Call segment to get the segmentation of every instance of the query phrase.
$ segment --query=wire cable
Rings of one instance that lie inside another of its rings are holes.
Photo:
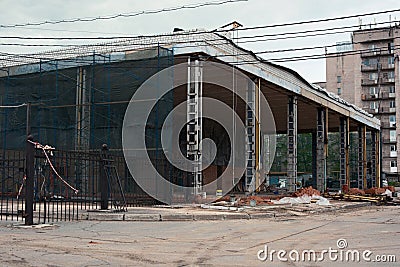
[[[247,2],[249,0],[223,0],[221,1],[217,1],[201,3],[180,6],[174,7],[165,8],[154,10],[148,10],[135,12],[115,14],[111,15],[102,16],[94,17],[76,18],[57,20],[51,21],[33,22],[23,23],[4,25],[0,25],[0,28],[12,28],[30,26],[39,26],[49,24],[53,25],[57,24],[66,23],[87,22],[91,22],[101,20],[109,20],[119,18],[123,18],[134,17],[142,15],[155,14],[174,11],[185,9],[194,9],[207,6],[214,6],[221,5],[229,3],[243,2]]]

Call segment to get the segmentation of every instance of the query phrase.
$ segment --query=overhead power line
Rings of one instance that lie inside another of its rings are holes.
[[[0,36],[0,38],[15,39],[25,39],[29,40],[33,39],[40,40],[102,40],[123,39],[140,38],[144,38],[165,37],[175,35],[191,35],[209,33],[217,33],[228,32],[232,29],[216,29],[209,31],[183,32],[161,34],[149,35],[122,36],[113,36],[105,37],[101,36],[93,37],[45,37],[19,36]],[[400,9],[394,9],[388,10],[375,12],[365,13],[354,15],[345,16],[322,19],[315,20],[311,20],[288,23],[277,24],[256,26],[248,27],[243,27],[235,29],[237,31],[241,31],[282,27],[299,25],[316,23],[333,21],[368,16],[390,13],[399,12]],[[222,3],[228,2],[247,1],[249,0],[227,0]],[[8,25],[0,25],[0,27],[4,27]],[[31,26],[30,22],[25,24]],[[200,5],[205,5],[205,3]]]
[[[207,6],[214,6],[221,5],[229,3],[245,2],[249,0],[219,0],[221,1],[216,1],[201,3],[192,4],[180,6],[164,8],[160,9],[152,10],[139,11],[135,12],[115,14],[95,17],[74,18],[66,19],[35,22],[21,23],[5,25],[0,25],[0,28],[12,28],[30,26],[39,26],[49,24],[53,25],[56,24],[66,23],[87,22],[91,22],[101,20],[109,20],[119,18],[125,18],[134,17],[142,15],[156,14],[161,13],[181,10],[184,9],[194,9]]]

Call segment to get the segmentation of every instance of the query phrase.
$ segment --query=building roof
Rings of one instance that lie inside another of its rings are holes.
[[[331,104],[330,108],[342,114],[363,123],[372,128],[380,129],[380,121],[360,108],[348,102],[318,86],[311,84],[295,71],[289,68],[272,63],[237,45],[229,37],[229,32],[218,33],[201,30],[192,30],[170,34],[147,36],[140,36],[128,39],[91,45],[85,45],[31,54],[15,55],[6,55],[0,56],[0,66],[3,70],[0,76],[21,74],[38,72],[39,70],[55,70],[54,62],[64,62],[64,68],[88,65],[88,58],[97,57],[108,54],[111,62],[127,60],[127,55],[143,50],[160,46],[174,50],[174,55],[180,55],[192,53],[204,53],[217,58],[221,61],[231,65],[238,61],[237,68],[262,78],[296,94],[307,94],[322,105]]]

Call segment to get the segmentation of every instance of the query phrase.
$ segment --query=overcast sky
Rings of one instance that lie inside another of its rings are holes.
[[[247,27],[328,18],[396,9],[400,8],[399,0],[387,0],[383,1],[371,0],[333,0],[329,1],[317,0],[283,0],[277,1],[255,0],[249,0],[245,2],[230,3],[218,6],[210,6],[187,10],[181,10],[156,14],[125,18],[68,24],[68,23],[19,28],[0,28],[0,52],[25,53],[40,50],[40,48],[29,48],[17,46],[3,45],[7,43],[21,43],[25,41],[1,39],[1,36],[106,36],[169,33],[175,27],[186,29],[193,29],[197,28],[211,30],[235,20]],[[200,3],[200,0],[171,0],[167,1],[155,0],[148,1],[130,0],[65,1],[55,0],[0,0],[0,7],[2,11],[0,17],[0,25],[7,25],[17,23],[34,22],[83,17],[92,17],[172,7],[190,4]],[[268,41],[242,44],[240,45],[255,52],[260,51],[301,47],[333,45],[337,42],[350,40],[350,32],[341,34],[273,41]],[[310,82],[325,81],[325,63],[324,59],[278,63],[295,70]],[[334,22],[240,32],[239,36],[249,36],[259,34],[278,34],[284,32],[356,25],[360,22],[354,18]],[[290,56],[299,56],[307,54],[324,54],[324,48],[312,51],[280,54],[263,54],[263,58],[280,58]],[[362,23],[384,22],[389,20],[389,15],[381,15],[362,18]],[[400,21],[400,13],[393,13],[391,19]],[[67,42],[43,41],[29,41],[44,44]]]

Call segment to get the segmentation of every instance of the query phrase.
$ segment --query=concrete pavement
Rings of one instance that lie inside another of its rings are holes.
[[[47,227],[31,228],[20,228],[17,223],[0,221],[0,266],[7,266],[340,266],[344,264],[348,266],[399,266],[400,254],[400,237],[399,233],[400,211],[399,207],[381,207],[371,206],[352,210],[313,214],[305,216],[276,217],[272,218],[247,220],[181,221],[153,221],[147,222],[125,221],[95,221],[61,222]],[[267,246],[271,250],[315,250],[321,256],[321,251],[330,247],[337,248],[337,242],[339,238],[346,240],[349,249],[363,251],[367,249],[372,251],[374,255],[397,255],[396,262],[385,263],[369,262],[343,262],[326,259],[322,262],[307,261],[299,262],[280,262],[275,254],[272,262],[259,260],[257,254]]]

